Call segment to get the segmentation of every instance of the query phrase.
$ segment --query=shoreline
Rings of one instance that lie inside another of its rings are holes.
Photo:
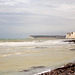
[[[46,71],[40,72],[42,73],[34,74],[35,75],[75,75],[75,62],[73,63],[69,63],[64,66],[62,66],[58,68],[51,69]]]

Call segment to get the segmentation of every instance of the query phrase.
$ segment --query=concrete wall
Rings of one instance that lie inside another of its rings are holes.
[[[75,32],[70,32],[72,33],[67,33],[66,36],[66,38],[75,39]]]

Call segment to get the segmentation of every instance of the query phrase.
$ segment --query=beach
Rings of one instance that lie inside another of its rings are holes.
[[[75,63],[68,63],[68,64],[59,68],[54,69],[50,71],[48,71],[37,75],[75,75]]]
[[[75,75],[75,65],[74,67],[75,59],[75,0],[0,0],[0,75],[50,75],[70,75]],[[64,66],[69,65],[66,67]],[[62,69],[65,68],[64,70]]]
[[[70,62],[74,62],[75,60],[75,51],[73,50],[69,50],[71,49],[75,49],[75,45],[74,43],[62,42],[66,40],[64,39],[55,39],[49,40],[51,39],[47,40],[40,40],[42,41],[37,40],[33,39],[35,40],[20,40],[12,41],[14,40],[10,41],[9,40],[5,41],[1,40],[0,43],[0,75],[34,75],[40,73],[44,71],[51,70],[54,68],[58,68],[59,66],[63,66]]]

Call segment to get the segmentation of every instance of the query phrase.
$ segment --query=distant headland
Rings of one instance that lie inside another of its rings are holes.
[[[69,39],[75,39],[75,32],[69,32],[71,33],[66,33],[66,35],[65,36],[57,35],[30,35],[29,38],[32,39],[66,39],[64,38]]]
[[[47,35],[30,35],[29,38],[32,39],[64,39],[65,37],[66,36],[54,35],[55,36]]]

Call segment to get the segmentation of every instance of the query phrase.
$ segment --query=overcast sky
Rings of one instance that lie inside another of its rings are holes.
[[[24,38],[28,36],[29,35],[35,35],[33,34],[40,35],[64,35],[68,32],[70,32],[75,31],[75,0],[0,0],[0,38]]]

